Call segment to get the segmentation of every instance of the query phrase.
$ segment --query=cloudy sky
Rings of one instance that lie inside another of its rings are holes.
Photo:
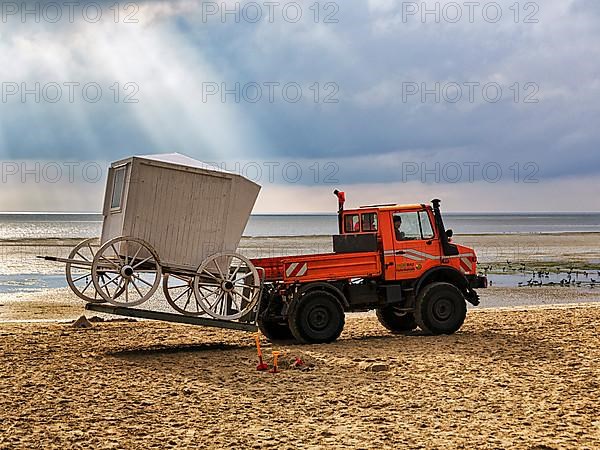
[[[332,211],[336,204],[331,192],[336,186],[346,190],[350,204],[386,202],[422,202],[438,196],[454,211],[577,211],[600,210],[600,2],[593,0],[554,0],[534,2],[416,2],[385,0],[314,2],[155,1],[117,4],[113,1],[65,5],[60,2],[3,3],[0,25],[0,76],[2,95],[0,106],[0,211],[100,211],[107,163],[134,154],[178,152],[240,172],[263,185],[256,212]]]

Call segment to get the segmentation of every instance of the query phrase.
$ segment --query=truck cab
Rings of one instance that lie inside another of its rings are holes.
[[[482,283],[476,279],[477,269],[477,259],[473,249],[451,242],[452,230],[445,230],[439,207],[439,200],[433,200],[433,206],[422,204],[396,205],[375,205],[340,211],[340,233],[341,239],[349,243],[353,241],[357,247],[352,248],[352,244],[346,245],[346,250],[360,250],[361,243],[373,246],[376,240],[377,250],[382,254],[383,277],[387,282],[414,280],[419,279],[430,271],[446,267],[459,272],[475,284]]]

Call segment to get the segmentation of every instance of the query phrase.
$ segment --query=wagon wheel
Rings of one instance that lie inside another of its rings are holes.
[[[195,297],[193,283],[194,277],[176,274],[167,274],[163,275],[163,292],[168,303],[177,311],[185,315],[191,315],[195,316],[205,314],[204,310],[201,309]]]
[[[96,252],[93,246],[97,240],[96,238],[90,238],[79,243],[69,254],[68,259],[74,262],[66,263],[66,279],[69,286],[76,295],[87,302],[98,303],[104,302],[104,299],[100,298],[93,285],[92,274],[91,272],[92,262]]]
[[[104,300],[116,306],[133,306],[140,305],[151,297],[159,286],[161,277],[161,268],[158,256],[153,248],[143,240],[131,237],[118,237],[108,241],[99,249],[94,258],[92,266],[92,277],[95,288]]]
[[[261,285],[258,271],[249,259],[239,254],[223,252],[210,256],[201,264],[194,279],[194,291],[198,304],[203,311],[214,318],[224,320],[234,320],[245,316],[252,311],[258,301]]]
[[[68,260],[73,261],[66,264],[66,276],[67,282],[72,291],[79,297],[87,302],[96,303],[102,303],[106,301],[98,294],[93,285],[92,270],[92,263],[97,250],[97,238],[89,238],[79,243],[69,254]],[[101,274],[102,284],[107,281],[106,275]]]

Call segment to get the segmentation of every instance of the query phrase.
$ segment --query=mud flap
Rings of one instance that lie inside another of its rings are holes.
[[[474,306],[478,306],[480,303],[479,296],[476,292],[476,291],[469,287],[466,292],[465,295],[465,299]]]

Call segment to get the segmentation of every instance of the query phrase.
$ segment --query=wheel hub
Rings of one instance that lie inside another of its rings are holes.
[[[451,316],[453,312],[453,306],[451,301],[447,299],[443,298],[438,300],[435,304],[433,308],[433,313],[436,319],[442,321],[448,320]]]
[[[129,278],[133,275],[134,271],[133,267],[130,265],[124,265],[121,269],[121,275],[124,277]]]
[[[328,309],[321,307],[314,307],[310,312],[308,316],[308,320],[311,327],[315,330],[322,330],[327,327],[330,319]]]
[[[227,292],[232,292],[234,288],[234,284],[231,281],[227,280],[222,283],[222,289]]]

